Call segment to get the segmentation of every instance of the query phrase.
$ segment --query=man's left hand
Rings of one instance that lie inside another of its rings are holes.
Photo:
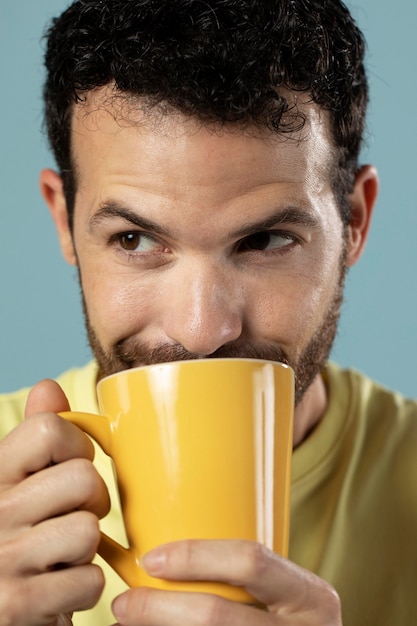
[[[265,610],[224,599],[219,596],[206,594],[163,591],[147,588],[133,588],[114,600],[113,611],[120,626],[335,626],[342,626],[340,602],[337,593],[327,582],[258,544],[246,541],[215,541],[189,540],[163,545],[145,555],[142,563],[149,575],[170,580],[216,581],[244,587],[260,604],[265,606]]]

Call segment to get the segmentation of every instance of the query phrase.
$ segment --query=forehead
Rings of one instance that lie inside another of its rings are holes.
[[[298,94],[296,106],[304,121],[302,128],[290,133],[278,134],[267,128],[253,125],[229,124],[206,122],[185,116],[178,112],[157,107],[147,107],[145,102],[116,92],[108,86],[88,93],[84,102],[75,106],[72,123],[72,149],[79,183],[87,183],[88,173],[94,167],[106,165],[143,173],[150,167],[154,178],[160,183],[167,171],[176,172],[178,179],[190,173],[194,182],[209,186],[212,181],[234,184],[239,177],[243,183],[250,169],[252,178],[258,176],[260,185],[270,182],[300,182],[329,183],[334,151],[328,115],[318,106],[309,102],[306,95]]]

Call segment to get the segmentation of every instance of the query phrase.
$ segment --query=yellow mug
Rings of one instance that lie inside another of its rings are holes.
[[[254,602],[243,589],[220,583],[166,581],[148,576],[140,564],[141,555],[163,543],[184,539],[243,539],[257,541],[286,557],[288,552],[290,477],[293,429],[294,377],[292,369],[280,363],[253,359],[229,358],[162,363],[123,371],[101,380],[96,388],[101,415],[71,412],[61,414],[89,434],[113,460],[129,547],[125,548],[103,533],[98,552],[129,585],[215,593],[239,602]]]

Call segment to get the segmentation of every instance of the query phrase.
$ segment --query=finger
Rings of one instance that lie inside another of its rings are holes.
[[[92,608],[97,602],[102,592],[104,585],[104,575],[97,565],[88,564],[24,579],[16,579],[10,578],[3,581],[0,590],[0,606],[2,606],[2,623],[12,624],[16,626],[46,626],[54,623],[59,615]]]
[[[110,501],[107,488],[103,480],[89,459],[76,458],[47,468],[32,475],[3,493],[0,502],[0,516],[3,530],[31,526],[51,517],[77,510],[87,510],[102,518],[108,513],[110,506]]]
[[[31,601],[43,596],[48,599],[48,609],[45,614],[47,618],[63,613],[82,611],[92,608],[98,601],[104,588],[105,581],[103,573],[99,566],[92,564],[77,566],[55,572],[47,573],[37,577],[29,579],[33,581],[28,596],[28,607],[30,611]]]
[[[338,608],[338,598],[333,589],[318,577],[274,553],[260,544],[253,542],[236,540],[212,541],[188,540],[164,545],[145,555],[142,561],[143,566],[150,575],[175,580],[203,580],[223,582],[243,587],[253,596],[272,610],[285,606],[288,613],[314,612],[322,606],[328,607],[330,614]]]
[[[2,470],[0,480],[0,486],[7,486],[20,482],[29,475],[55,463],[59,463],[74,458],[85,458],[90,460],[94,459],[94,447],[88,437],[78,428],[66,420],[53,413],[38,413],[29,418],[8,434],[0,443],[0,466]]]
[[[25,418],[35,413],[46,412],[58,413],[70,410],[70,405],[62,389],[55,381],[48,379],[40,382],[33,387],[29,393],[25,410]]]
[[[112,606],[113,612],[120,626],[237,626],[254,626],[272,626],[271,615],[253,607],[230,601],[215,595],[196,593],[169,592],[146,588],[136,588],[129,591],[115,599]]]
[[[3,571],[6,576],[34,576],[50,571],[58,567],[81,565],[91,562],[95,555],[101,537],[97,517],[90,513],[82,511],[45,521],[19,536],[0,545],[0,576]]]

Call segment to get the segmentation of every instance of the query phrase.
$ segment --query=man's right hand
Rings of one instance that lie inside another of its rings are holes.
[[[69,410],[68,402],[62,390],[55,382],[48,380],[37,384],[29,395],[26,410],[26,420],[0,442],[0,626],[62,626],[69,623],[67,616],[74,611],[91,608],[100,597],[104,584],[103,574],[99,567],[92,564],[100,538],[98,520],[109,511],[109,499],[107,489],[92,463],[94,452],[92,444],[85,434],[75,426],[58,416],[58,412]]]

